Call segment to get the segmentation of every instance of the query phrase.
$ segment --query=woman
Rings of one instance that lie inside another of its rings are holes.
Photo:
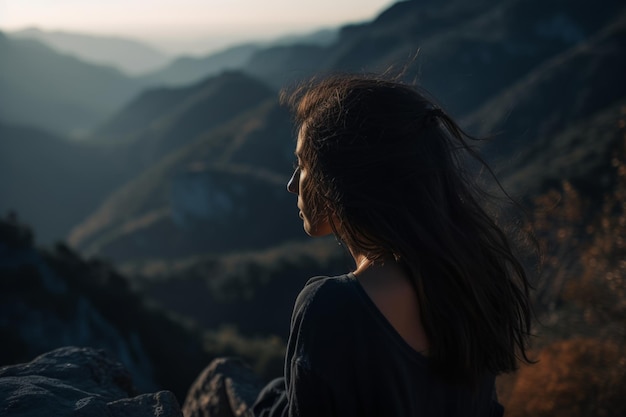
[[[259,395],[253,411],[259,416],[501,416],[503,408],[495,401],[494,378],[498,374],[516,369],[519,357],[527,361],[525,346],[530,329],[529,282],[503,231],[483,207],[483,194],[464,165],[469,156],[482,163],[456,124],[418,90],[404,84],[373,77],[344,75],[331,77],[296,90],[286,101],[294,108],[299,133],[296,147],[297,167],[286,188],[296,196],[305,231],[312,236],[335,235],[350,252],[355,262],[355,270],[342,276],[312,278],[298,296],[293,313],[285,367],[285,378],[271,382]]]

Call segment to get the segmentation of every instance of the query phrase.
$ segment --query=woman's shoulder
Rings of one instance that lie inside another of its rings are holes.
[[[344,296],[346,292],[353,292],[354,278],[350,273],[336,276],[317,276],[309,279],[299,294],[296,301],[296,305],[301,304],[319,303],[337,297]]]
[[[318,369],[326,369],[338,366],[337,362],[340,357],[345,357],[359,340],[354,334],[366,334],[360,330],[369,325],[364,321],[365,313],[359,304],[358,295],[354,288],[354,280],[349,274],[333,277],[315,277],[309,280],[302,290],[297,298],[292,316],[289,343],[290,361],[294,358],[301,362]]]
[[[349,274],[335,276],[319,276],[309,279],[297,297],[294,309],[294,318],[306,316],[318,320],[327,318],[332,320],[342,316],[341,311],[352,310],[356,301],[354,290],[354,277]]]

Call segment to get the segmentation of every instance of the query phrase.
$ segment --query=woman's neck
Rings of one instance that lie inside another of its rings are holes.
[[[394,275],[404,275],[404,272],[392,255],[390,255],[378,259],[374,259],[366,254],[350,250],[350,251],[355,262],[356,267],[352,274],[358,276],[367,272],[367,276],[375,271],[379,273],[382,272],[388,274],[390,273]]]

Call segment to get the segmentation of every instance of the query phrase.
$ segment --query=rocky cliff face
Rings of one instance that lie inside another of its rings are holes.
[[[28,363],[0,367],[0,417],[72,416],[77,417],[183,417],[179,403],[172,392],[167,391],[139,394],[127,369],[104,351],[88,348],[64,347],[43,354]],[[240,417],[249,415],[251,407],[265,383],[243,361],[233,358],[220,358],[215,360],[200,373],[190,388],[184,403],[183,411],[186,417]]]
[[[175,395],[168,391],[139,395],[133,384],[130,374],[122,365],[100,350],[71,347],[65,347],[43,354],[29,363],[0,367],[0,416],[22,417],[41,416],[68,416],[147,417],[183,417]]]

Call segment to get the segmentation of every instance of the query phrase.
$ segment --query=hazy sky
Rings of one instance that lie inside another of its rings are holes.
[[[200,49],[246,40],[264,40],[291,33],[305,33],[316,28],[331,27],[344,23],[371,19],[395,1],[390,0],[170,0],[0,0],[0,30],[9,31],[35,26],[42,29],[125,36],[149,41],[170,52],[205,52]]]

